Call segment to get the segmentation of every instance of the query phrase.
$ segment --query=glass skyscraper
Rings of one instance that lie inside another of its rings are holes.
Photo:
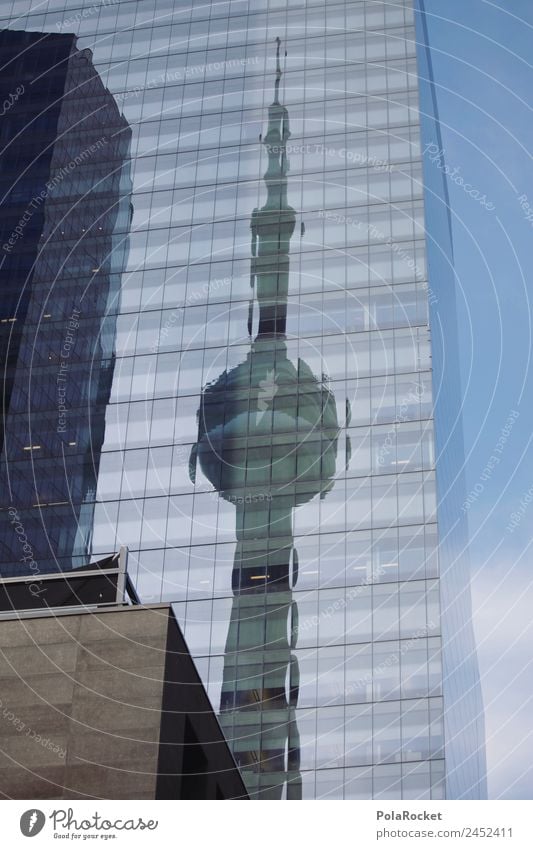
[[[99,557],[128,545],[130,571],[142,600],[171,600],[253,799],[481,797],[485,792],[478,678],[470,619],[463,527],[453,533],[456,494],[448,486],[460,461],[456,351],[445,370],[440,341],[432,351],[429,314],[446,317],[454,347],[453,275],[439,249],[430,250],[428,279],[426,227],[451,260],[451,237],[442,175],[425,174],[441,203],[424,194],[422,142],[438,137],[438,118],[422,9],[409,0],[362,0],[328,4],[311,0],[232,0],[191,4],[174,0],[95,4],[50,0],[31,13],[28,0],[14,0],[3,29],[75,34],[131,130],[132,215],[127,256],[122,238],[113,267],[121,276],[120,297],[102,311],[114,341],[112,380],[103,438],[95,425],[94,449],[99,458],[95,497],[83,496],[93,530],[85,539],[87,557]],[[432,387],[441,385],[445,385],[434,406]]]
[[[100,454],[113,376],[116,314],[130,218],[129,148],[131,131],[93,66],[90,50],[79,49],[74,34],[31,32],[4,29],[0,32],[1,92],[2,111],[0,163],[0,273],[3,285],[0,306],[0,350],[2,358],[3,412],[0,433],[0,534],[0,573],[4,576],[30,569],[37,575],[86,563],[91,537]]]

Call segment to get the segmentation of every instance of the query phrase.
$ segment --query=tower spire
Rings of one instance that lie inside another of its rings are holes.
[[[259,324],[258,337],[277,336],[280,340],[285,333],[287,310],[290,241],[295,227],[296,213],[287,200],[287,177],[289,166],[287,155],[287,144],[290,134],[288,109],[280,103],[279,92],[282,73],[280,60],[281,39],[276,37],[276,74],[273,101],[268,108],[268,128],[263,140],[269,161],[264,176],[267,193],[266,204],[253,210],[251,221],[251,271],[250,278],[251,288],[256,290],[256,296],[259,307]],[[249,308],[248,331],[252,336],[253,314],[253,299]]]
[[[273,105],[279,105],[279,88],[282,74],[280,62],[280,54],[281,40],[278,36],[276,39],[277,44],[276,57],[276,70],[275,91],[275,95]]]

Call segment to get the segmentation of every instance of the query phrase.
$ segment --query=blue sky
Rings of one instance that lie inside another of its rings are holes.
[[[446,162],[496,208],[490,211],[455,184],[450,184],[456,266],[459,283],[458,303],[464,406],[467,492],[475,492],[469,509],[470,551],[473,573],[474,614],[486,710],[490,797],[533,799],[533,765],[531,761],[533,694],[533,584],[531,564],[533,556],[533,435],[532,316],[533,178],[532,151],[533,127],[533,70],[531,65],[533,36],[533,5],[530,0],[426,0]],[[493,456],[500,460],[482,477]],[[511,426],[501,434],[510,415],[515,414]],[[501,439],[499,455],[493,451]]]

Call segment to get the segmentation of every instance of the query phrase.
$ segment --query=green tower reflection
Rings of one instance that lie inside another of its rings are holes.
[[[294,654],[298,624],[297,605],[293,594],[298,578],[298,558],[293,536],[293,510],[319,496],[323,498],[332,487],[336,468],[338,425],[334,396],[300,357],[294,364],[287,356],[286,330],[290,243],[297,216],[287,200],[287,141],[290,135],[288,110],[279,101],[280,78],[280,42],[277,38],[277,66],[274,101],[269,108],[268,130],[263,140],[268,157],[268,167],[264,177],[267,189],[266,205],[253,211],[251,222],[252,241],[251,284],[256,296],[250,307],[248,331],[251,338],[256,308],[259,329],[244,362],[223,374],[204,389],[198,414],[198,440],[191,457],[191,476],[194,480],[197,464],[222,498],[236,506],[236,547],[232,577],[233,604],[225,651],[220,720],[252,797],[301,799],[300,753],[296,714],[299,686],[298,662]]]

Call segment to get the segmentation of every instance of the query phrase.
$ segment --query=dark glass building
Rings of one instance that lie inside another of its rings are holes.
[[[93,51],[94,66],[132,127],[133,220],[116,325],[116,357],[95,492],[86,494],[85,509],[93,521],[91,553],[95,560],[128,545],[132,578],[143,601],[171,601],[252,798],[434,799],[484,796],[483,731],[462,536],[449,540],[456,495],[448,493],[462,450],[455,415],[458,406],[457,357],[432,356],[431,322],[446,321],[454,347],[453,283],[431,240],[452,248],[444,185],[431,183],[442,203],[425,196],[422,147],[439,129],[422,6],[408,0],[325,3],[321,0],[255,0],[197,3],[172,0],[95,5],[50,0],[36,12],[28,12],[25,0],[14,0],[3,25],[42,32],[77,32],[79,49]],[[432,386],[446,385],[434,403]]]
[[[90,50],[79,50],[73,35],[32,33],[3,30],[0,34],[3,116],[1,126],[0,179],[0,273],[2,288],[0,329],[3,376],[2,454],[0,463],[1,537],[0,571],[6,575],[32,570],[43,573],[88,562],[99,461],[104,434],[105,412],[113,380],[115,323],[130,217],[129,151],[131,131],[94,68]]]

